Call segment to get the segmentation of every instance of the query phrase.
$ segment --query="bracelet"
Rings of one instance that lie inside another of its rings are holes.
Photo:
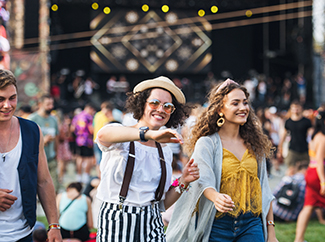
[[[185,190],[187,193],[188,189],[189,191],[190,185],[186,185],[180,182],[179,178],[177,178],[172,184],[172,185],[170,186],[175,187],[175,191],[178,193],[183,193]]]
[[[55,229],[60,230],[61,228],[59,224],[57,223],[53,223],[51,224],[50,224],[48,229],[47,231],[48,233],[51,229]]]
[[[325,182],[320,182],[321,187],[322,186],[325,186]]]
[[[270,220],[268,222],[267,220],[267,225],[273,225],[271,226],[275,227],[275,225],[274,221]]]

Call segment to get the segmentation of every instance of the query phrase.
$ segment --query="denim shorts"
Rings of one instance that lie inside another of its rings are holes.
[[[254,216],[251,212],[242,214],[235,218],[227,215],[219,219],[215,219],[213,223],[210,235],[209,242],[234,242],[232,241],[241,242],[264,242],[264,238],[263,227],[261,219],[258,215],[258,217]]]

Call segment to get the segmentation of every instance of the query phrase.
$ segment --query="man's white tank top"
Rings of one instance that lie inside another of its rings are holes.
[[[18,198],[11,207],[11,208],[2,213],[0,210],[0,242],[9,242],[16,241],[29,235],[32,231],[23,213],[21,192],[20,187],[18,171],[18,166],[22,151],[22,143],[21,132],[20,130],[19,140],[15,148],[10,151],[6,153],[6,157],[4,162],[1,158],[0,161],[0,189],[8,189],[14,191],[10,194]]]

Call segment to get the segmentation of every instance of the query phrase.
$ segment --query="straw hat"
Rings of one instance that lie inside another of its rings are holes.
[[[167,90],[171,93],[173,94],[177,101],[183,104],[185,104],[186,100],[184,95],[182,91],[175,85],[173,81],[172,82],[169,78],[162,76],[161,76],[154,79],[151,79],[143,81],[136,85],[133,90],[133,93],[140,92],[150,88],[162,88]]]

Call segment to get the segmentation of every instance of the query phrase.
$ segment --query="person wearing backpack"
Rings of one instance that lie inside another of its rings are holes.
[[[305,187],[306,183],[305,178],[306,169],[308,168],[308,161],[302,161],[298,162],[297,169],[297,173],[292,176],[284,176],[273,192],[273,194],[276,198],[272,203],[274,218],[275,221],[296,221],[299,214],[302,208],[303,208],[305,192]]]

